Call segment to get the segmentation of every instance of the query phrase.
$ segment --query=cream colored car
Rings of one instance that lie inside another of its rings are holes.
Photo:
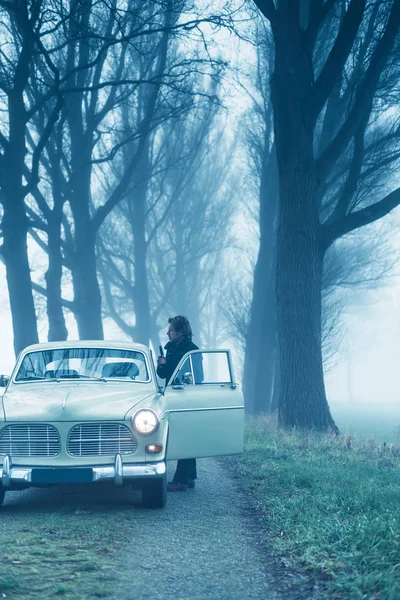
[[[0,376],[0,385],[4,389],[0,407],[0,505],[7,490],[16,490],[34,486],[45,486],[112,481],[118,486],[129,484],[141,489],[143,504],[150,507],[163,507],[166,502],[166,460],[241,453],[243,446],[244,409],[242,394],[234,378],[229,350],[193,351],[184,356],[165,390],[158,383],[151,351],[143,345],[126,342],[92,341],[38,343],[28,347],[19,355],[11,377]]]

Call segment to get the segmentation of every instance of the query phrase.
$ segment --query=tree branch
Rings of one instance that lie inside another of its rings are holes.
[[[59,116],[59,114],[63,104],[63,98],[59,95],[55,106],[49,118],[39,141],[34,150],[32,157],[32,166],[29,181],[24,188],[26,195],[35,187],[36,187],[39,181],[39,163],[42,152],[53,130],[53,128]]]
[[[351,201],[357,189],[365,154],[365,132],[368,120],[369,119],[364,119],[364,121],[354,136],[354,145],[352,158],[345,183],[337,204],[327,222],[328,225],[343,218],[348,214],[351,206]]]
[[[334,4],[335,4],[336,0],[326,0],[325,2],[322,0],[311,0],[311,2],[308,25],[306,29],[306,32],[310,46],[310,48],[314,46],[315,41],[318,31]]]
[[[364,15],[366,0],[351,0],[347,11],[344,17],[335,41],[332,47],[324,66],[321,71],[312,91],[312,112],[313,120],[316,120],[343,69],[352,47]]]
[[[392,8],[384,33],[377,44],[369,65],[361,82],[356,91],[354,104],[349,113],[340,130],[330,144],[317,160],[317,169],[320,180],[323,181],[330,167],[345,149],[361,122],[366,116],[370,110],[382,70],[385,66],[386,60],[393,47],[396,38],[399,31],[400,17],[400,3],[398,0],[393,3]]]
[[[271,22],[272,22],[275,16],[276,10],[273,0],[254,0],[254,2],[262,14]]]
[[[42,286],[32,281],[32,289],[37,292],[43,296],[47,298],[48,294],[47,289]],[[73,313],[74,313],[75,307],[74,302],[61,298],[61,303],[63,307],[69,310]]]
[[[359,228],[374,222],[385,216],[400,205],[400,189],[399,187],[380,201],[372,205],[358,211],[354,212],[337,222],[328,226],[322,226],[324,240],[324,244],[326,249],[334,242],[341,237]]]

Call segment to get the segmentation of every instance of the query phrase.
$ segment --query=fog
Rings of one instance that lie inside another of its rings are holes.
[[[20,36],[14,10],[4,4],[0,24],[3,46],[14,49],[8,61],[0,58],[1,156],[0,372],[10,372],[16,352],[36,341],[74,339],[126,339],[157,347],[164,342],[167,318],[178,313],[188,316],[198,345],[204,348],[231,347],[248,414],[277,413],[280,426],[335,431],[335,420],[342,430],[380,435],[392,439],[399,424],[397,392],[400,272],[398,229],[400,219],[398,89],[400,77],[399,13],[395,2],[343,3],[300,3],[299,13],[276,9],[277,3],[129,1],[112,9],[105,3],[83,6],[79,25],[86,34],[77,36],[74,12],[51,12],[54,27],[48,27],[45,1]],[[39,35],[43,45],[23,44]]]
[[[355,309],[345,317],[343,338],[333,367],[329,369],[326,375],[326,384],[328,400],[335,420],[343,433],[352,434],[360,437],[369,436],[388,442],[399,442],[400,435],[400,278],[394,276],[384,288],[368,293],[368,303],[363,307],[358,307],[359,315],[354,314]],[[15,362],[12,330],[4,268],[0,264],[0,374],[10,374]],[[119,340],[128,339],[109,318],[105,323],[105,339]],[[230,348],[235,356],[235,370],[240,372],[240,353],[235,352],[237,340],[230,338],[223,344]],[[40,341],[47,341],[47,323],[45,317],[39,323]],[[70,339],[78,339],[76,325],[71,317],[69,323]],[[163,343],[167,341],[166,334],[161,334]]]

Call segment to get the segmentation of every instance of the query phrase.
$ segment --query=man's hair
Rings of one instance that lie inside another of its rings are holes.
[[[173,329],[178,333],[182,334],[184,339],[191,341],[192,337],[192,332],[190,324],[188,320],[185,316],[179,315],[168,319],[168,323],[172,325]]]

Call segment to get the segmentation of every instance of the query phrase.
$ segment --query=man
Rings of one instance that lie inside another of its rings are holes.
[[[162,379],[166,380],[165,385],[167,385],[175,369],[183,356],[189,351],[199,349],[192,341],[192,332],[190,324],[187,318],[179,315],[168,320],[169,325],[167,333],[169,341],[165,346],[166,356],[159,356],[157,360],[157,375]],[[174,476],[172,482],[169,482],[167,487],[168,491],[185,491],[189,488],[195,488],[195,479],[197,478],[196,459],[182,459],[177,461],[177,468]],[[202,368],[199,376],[197,383],[201,383],[202,379]]]

